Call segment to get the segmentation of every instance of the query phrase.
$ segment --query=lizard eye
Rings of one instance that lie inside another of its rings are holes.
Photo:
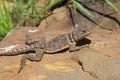
[[[85,33],[87,31],[82,31]]]

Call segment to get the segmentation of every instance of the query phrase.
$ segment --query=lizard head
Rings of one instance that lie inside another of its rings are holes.
[[[72,32],[72,36],[76,42],[77,41],[78,41],[82,39],[86,36],[90,34],[91,32],[90,33],[91,30],[89,29],[91,28],[85,25],[82,26],[77,28]]]

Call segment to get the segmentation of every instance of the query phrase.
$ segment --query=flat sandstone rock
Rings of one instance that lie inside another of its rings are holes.
[[[32,62],[28,60],[27,61],[25,68],[18,74],[17,72],[19,69],[20,62],[22,57],[22,55],[10,56],[0,56],[0,80],[119,80],[120,78],[120,48],[120,30],[112,31],[100,29],[96,29],[93,33],[88,36],[87,39],[91,40],[91,43],[88,45],[91,47],[87,48],[87,47],[81,49],[81,50],[73,52],[69,52],[68,50],[62,53],[50,54],[45,54],[41,61],[39,62]],[[23,28],[15,29],[4,39],[0,43],[0,48],[4,48],[5,47],[10,48],[10,46],[17,48],[24,46],[25,35],[32,32],[33,33],[37,31],[38,31],[39,35],[46,36],[48,40],[52,38],[57,35],[72,31],[72,27],[68,29],[60,26],[59,28],[51,27],[47,29],[43,30],[43,28]],[[51,31],[54,30],[56,31]],[[17,43],[17,47],[16,45]]]

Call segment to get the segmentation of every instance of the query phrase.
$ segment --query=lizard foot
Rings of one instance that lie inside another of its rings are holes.
[[[18,72],[19,74],[23,68],[24,68],[26,60],[26,55],[28,54],[26,54],[22,57],[21,61],[20,68]]]
[[[43,56],[44,52],[43,53],[43,49],[40,49],[36,50],[36,53],[33,53],[36,55],[26,54],[22,57],[22,58],[19,71],[17,72],[20,73],[22,69],[23,69],[25,65],[26,59],[28,59],[32,61],[37,61],[37,62],[41,60]]]

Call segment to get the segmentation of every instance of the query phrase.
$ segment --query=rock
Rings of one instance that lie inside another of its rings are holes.
[[[93,33],[92,33],[87,37],[86,38],[90,40],[91,40],[90,47],[88,48],[82,48],[81,50],[73,52],[66,51],[62,53],[52,54],[45,54],[41,61],[39,62],[32,62],[28,60],[25,67],[20,74],[17,73],[22,55],[10,56],[0,56],[0,67],[1,65],[0,74],[0,79],[4,80],[13,79],[25,80],[26,79],[31,80],[35,79],[35,80],[39,79],[52,80],[62,80],[81,80],[79,79],[86,80],[119,80],[120,70],[119,72],[120,62],[120,48],[119,50],[120,45],[119,44],[120,38],[116,36],[120,36],[120,30],[111,31],[107,30],[99,29],[95,29]],[[36,34],[36,30],[37,32],[37,34],[42,36],[46,36],[47,40],[51,39],[52,38],[57,35],[63,34],[64,33],[69,32],[73,29],[71,28],[64,28],[64,26],[60,26],[56,28],[56,26],[57,24],[52,27],[48,27],[48,29],[40,28],[19,28],[12,30],[8,36],[0,42],[0,48],[2,48],[13,45],[13,44],[18,44],[20,45],[15,48],[18,48],[25,45],[24,43],[25,37],[25,35],[29,33],[31,35],[34,37]]]
[[[62,53],[61,52],[54,54],[45,54],[40,62],[32,62],[28,60],[27,61],[25,68],[18,75],[17,71],[18,71],[22,55],[8,56],[0,56],[0,80],[119,80],[120,78],[120,69],[119,71],[120,65],[120,36],[120,29],[118,29],[111,31],[98,28],[98,29],[95,28],[90,35],[85,38],[89,40],[89,48],[82,48],[81,50],[73,52],[69,52],[68,50]],[[0,43],[0,48],[3,48],[8,47],[5,49],[19,48],[23,46],[25,46],[25,38],[26,34],[32,35],[30,36],[32,37],[41,36],[45,36],[48,40],[58,35],[62,34],[67,33],[73,30],[71,19],[72,18],[68,18],[68,16],[69,15],[60,17],[61,15],[62,14],[57,15],[56,13],[56,15],[51,18],[53,19],[49,19],[51,24],[48,25],[47,29],[43,26],[47,24],[42,24],[42,26],[37,28],[24,27],[18,28],[13,29]],[[81,20],[77,20],[81,23],[77,23],[74,25],[82,25],[86,24],[89,26],[96,27],[96,25],[86,19],[82,16],[83,17],[76,17],[80,19]],[[111,27],[117,27],[114,25],[115,26],[110,26],[112,23],[110,25],[108,19],[103,20],[104,18],[97,15],[94,16],[98,16],[95,20],[101,23],[99,24],[107,24]],[[100,6],[100,5],[97,6],[98,10],[102,10]],[[93,6],[95,9],[97,5],[95,6],[91,4],[90,6]],[[67,14],[64,11],[62,15]],[[54,22],[51,21],[55,19],[56,21]],[[82,42],[87,42],[87,40],[86,40]],[[59,16],[58,19],[57,18],[56,20],[57,16]],[[17,44],[19,46],[14,46]],[[64,8],[61,9],[64,10]],[[58,11],[53,11],[56,12]],[[114,15],[117,16],[119,15]],[[108,22],[103,22],[106,21]]]
[[[106,55],[101,55],[100,53],[94,52],[89,52],[84,54],[83,54],[79,56],[79,59],[82,64],[83,69],[86,73],[87,72],[92,76],[100,80],[118,80],[120,79],[120,75],[119,77],[120,73],[120,69],[119,71],[120,63],[120,55],[112,57],[104,56]]]

